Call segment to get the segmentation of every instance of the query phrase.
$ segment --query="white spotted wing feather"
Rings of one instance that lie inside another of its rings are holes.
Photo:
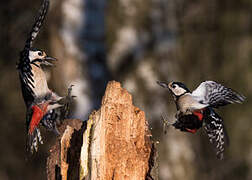
[[[213,81],[204,81],[206,82],[202,82],[192,93],[193,98],[197,100],[199,102],[203,104],[207,104],[209,106],[214,107],[218,108],[216,107],[222,106],[233,103],[242,103],[245,99],[246,98],[242,95],[241,95],[230,88],[228,88],[224,86]]]

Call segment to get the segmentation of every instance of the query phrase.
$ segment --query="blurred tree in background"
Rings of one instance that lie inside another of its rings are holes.
[[[123,86],[133,95],[134,104],[144,110],[152,128],[153,138],[160,142],[158,146],[159,158],[159,179],[170,180],[192,179],[219,180],[227,178],[231,180],[242,179],[252,179],[252,146],[251,141],[252,123],[250,119],[252,115],[250,99],[252,94],[252,84],[250,84],[252,76],[252,1],[247,0],[237,1],[233,0],[213,1],[158,0],[51,0],[51,7],[42,30],[36,42],[36,46],[45,50],[50,55],[58,58],[57,67],[49,70],[47,75],[50,82],[50,87],[63,95],[70,84],[74,84],[74,93],[77,97],[72,116],[86,120],[87,116],[94,108],[98,108],[107,82],[112,79],[122,82]],[[26,37],[30,30],[36,13],[42,1],[20,0],[0,1],[0,41],[2,45],[0,51],[1,84],[0,95],[1,126],[0,137],[1,150],[0,161],[0,179],[45,179],[45,163],[48,150],[47,146],[54,138],[54,134],[48,133],[45,143],[35,157],[28,162],[25,158],[25,107],[22,99],[19,81],[15,68],[15,64],[19,57],[19,51],[23,48]],[[219,162],[204,132],[199,132],[195,135],[183,133],[170,128],[165,136],[162,131],[161,114],[165,114],[169,120],[174,121],[175,107],[168,92],[158,86],[155,80],[162,80],[169,81],[174,80],[186,83],[190,89],[194,89],[202,80],[214,80],[232,88],[247,96],[247,101],[242,105],[231,105],[219,111],[225,122],[230,138],[230,145],[225,153],[226,159]]]

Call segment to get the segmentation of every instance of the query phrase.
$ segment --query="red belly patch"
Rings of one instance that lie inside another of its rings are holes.
[[[203,110],[196,110],[198,111],[194,111],[193,114],[193,115],[197,116],[198,120],[201,121],[203,120]],[[197,132],[197,129],[192,129],[186,128],[187,131],[194,134],[195,133]]]
[[[194,134],[195,133],[197,132],[197,129],[192,129],[186,128],[187,131]]]
[[[198,117],[198,118],[201,122],[203,118],[203,111],[201,110],[199,111],[194,111],[193,114]]]
[[[41,120],[46,112],[47,106],[47,104],[43,105],[42,104],[42,109],[38,106],[36,105],[32,106],[33,111],[32,118],[30,122],[29,129],[29,134],[32,134],[34,130],[39,124]]]

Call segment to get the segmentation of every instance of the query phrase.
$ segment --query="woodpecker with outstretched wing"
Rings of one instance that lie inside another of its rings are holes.
[[[49,6],[49,0],[44,0],[41,7],[37,18],[36,19],[31,31],[26,41],[24,49],[21,51],[20,56],[19,62],[17,63],[17,67],[19,74],[21,84],[22,92],[23,97],[26,105],[28,107],[33,103],[35,98],[39,97],[43,97],[51,93],[48,87],[46,77],[41,65],[54,65],[49,61],[53,61],[57,59],[47,56],[45,52],[33,47],[33,43],[37,36],[41,28],[48,10]]]
[[[207,134],[210,141],[216,149],[216,154],[219,159],[223,159],[223,157],[225,142],[228,143],[228,137],[225,130],[222,118],[214,111],[214,109],[228,104],[237,103],[241,103],[245,100],[244,96],[238,93],[233,90],[213,81],[208,81],[202,82],[192,93],[182,82],[170,82],[169,84],[165,82],[160,82],[156,82],[161,86],[168,89],[173,96],[177,109],[176,118],[177,118],[176,122],[172,124],[176,129],[180,129],[182,131],[194,133],[203,126]]]
[[[45,52],[39,49],[33,47],[33,43],[37,36],[41,28],[48,10],[49,6],[49,0],[43,0],[43,2],[31,31],[26,41],[24,49],[21,51],[20,56],[19,62],[17,64],[17,71],[18,69],[21,85],[23,98],[27,109],[26,117],[27,133],[27,151],[33,152],[34,149],[37,150],[38,142],[43,143],[40,134],[38,127],[40,123],[48,129],[57,132],[56,125],[55,126],[57,112],[61,111],[62,107],[68,106],[69,102],[61,103],[62,99],[70,100],[68,97],[61,97],[49,89],[48,86],[46,76],[41,66],[44,65],[52,66],[51,61],[55,61],[57,59],[47,56]]]

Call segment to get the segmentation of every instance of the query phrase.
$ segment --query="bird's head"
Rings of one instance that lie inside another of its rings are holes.
[[[171,82],[169,83],[157,81],[157,82],[161,87],[169,89],[169,90],[174,97],[175,98],[177,98],[186,93],[190,92],[189,90],[183,83],[179,82]]]
[[[173,95],[177,97],[178,97],[186,93],[190,93],[190,91],[183,83],[179,82],[171,82],[168,84],[168,88]]]
[[[55,61],[56,59],[52,57],[47,56],[47,55],[44,51],[37,49],[30,49],[29,52],[28,56],[31,64],[42,65],[47,65],[51,66],[55,65],[50,62],[51,61]]]

